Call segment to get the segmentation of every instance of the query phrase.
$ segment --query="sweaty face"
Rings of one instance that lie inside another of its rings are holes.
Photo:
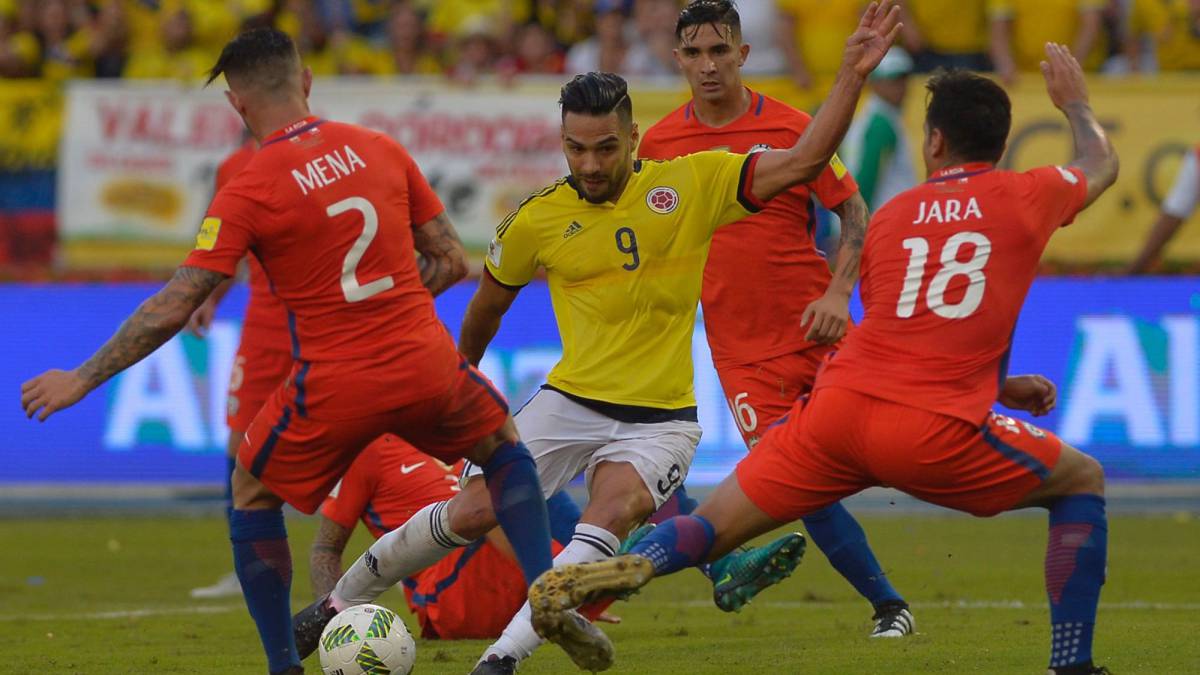
[[[633,149],[637,136],[636,125],[622,124],[616,112],[601,116],[595,116],[568,112],[564,117],[562,129],[563,148],[572,177],[587,201],[597,204],[616,199],[624,187],[631,170]]]
[[[676,60],[684,74],[695,97],[710,101],[717,101],[729,96],[740,95],[741,86],[740,69],[749,51],[749,45],[742,44],[729,28],[720,24],[705,24],[685,28],[675,52]]]

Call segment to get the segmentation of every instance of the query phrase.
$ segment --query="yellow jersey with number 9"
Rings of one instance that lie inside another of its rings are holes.
[[[761,208],[750,192],[755,155],[704,152],[666,161],[636,161],[626,187],[616,202],[594,204],[584,200],[569,177],[531,196],[499,225],[485,262],[487,271],[501,285],[516,289],[530,282],[538,266],[545,268],[553,306],[563,346],[563,357],[547,376],[548,385],[575,396],[614,404],[666,409],[695,407],[691,345],[703,274],[712,236],[716,227],[739,220]]]

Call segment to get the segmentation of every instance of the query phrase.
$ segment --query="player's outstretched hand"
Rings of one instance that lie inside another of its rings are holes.
[[[1074,56],[1067,47],[1056,43],[1049,42],[1045,44],[1046,59],[1039,64],[1046,83],[1047,91],[1052,102],[1059,110],[1065,110],[1068,106],[1078,103],[1088,104],[1088,92],[1082,68]]]
[[[1057,392],[1056,385],[1047,378],[1041,375],[1020,375],[1007,377],[997,401],[1010,409],[1027,411],[1036,416],[1042,416],[1047,414],[1055,408],[1057,400]]]
[[[22,384],[22,406],[28,418],[33,418],[36,414],[39,421],[45,421],[51,414],[71,406],[83,398],[90,390],[86,382],[74,371],[50,370]]]
[[[896,39],[902,27],[900,20],[900,7],[896,0],[882,0],[882,2],[872,2],[865,11],[856,30],[847,39],[843,59],[843,65],[851,67],[859,75],[865,78],[875,69]]]
[[[211,295],[192,313],[185,329],[197,337],[205,337],[207,334],[213,322],[217,306]]]
[[[849,321],[849,298],[840,298],[827,293],[820,298],[810,303],[804,310],[801,320],[801,327],[809,326],[804,339],[822,344],[834,344],[845,335]]]

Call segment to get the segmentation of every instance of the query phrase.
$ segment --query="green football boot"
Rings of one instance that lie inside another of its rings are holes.
[[[710,577],[713,581],[713,602],[722,610],[728,612],[738,611],[763,590],[782,581],[792,573],[800,563],[806,548],[806,538],[799,533],[790,533],[764,546],[742,551],[734,551],[711,564]]]

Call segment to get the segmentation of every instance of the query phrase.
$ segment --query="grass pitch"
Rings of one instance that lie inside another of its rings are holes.
[[[614,674],[757,673],[1044,673],[1049,621],[1040,573],[1046,535],[1044,517],[1008,516],[991,520],[919,515],[862,517],[873,546],[895,584],[913,605],[919,634],[899,640],[868,640],[870,608],[840,579],[813,545],[798,573],[739,614],[723,614],[711,605],[708,582],[692,570],[656,581],[630,602],[613,606],[624,623],[604,627],[618,648]],[[263,673],[265,668],[254,627],[239,598],[201,602],[188,599],[188,589],[209,583],[231,566],[224,523],[216,518],[132,518],[0,520],[0,629],[4,633],[0,673],[126,674],[131,673]],[[1176,516],[1115,517],[1110,524],[1109,578],[1103,593],[1096,643],[1097,660],[1119,674],[1200,673],[1200,640],[1196,639],[1200,600],[1200,521],[1182,513]],[[418,641],[417,673],[467,673],[487,642]],[[316,521],[298,516],[288,521],[295,561],[293,609],[309,603],[306,556]],[[520,669],[525,674],[575,672],[558,648],[546,646]],[[402,595],[391,590],[379,602],[406,614]],[[347,562],[369,543],[361,527],[348,549]],[[321,672],[315,655],[306,664],[309,673]]]

